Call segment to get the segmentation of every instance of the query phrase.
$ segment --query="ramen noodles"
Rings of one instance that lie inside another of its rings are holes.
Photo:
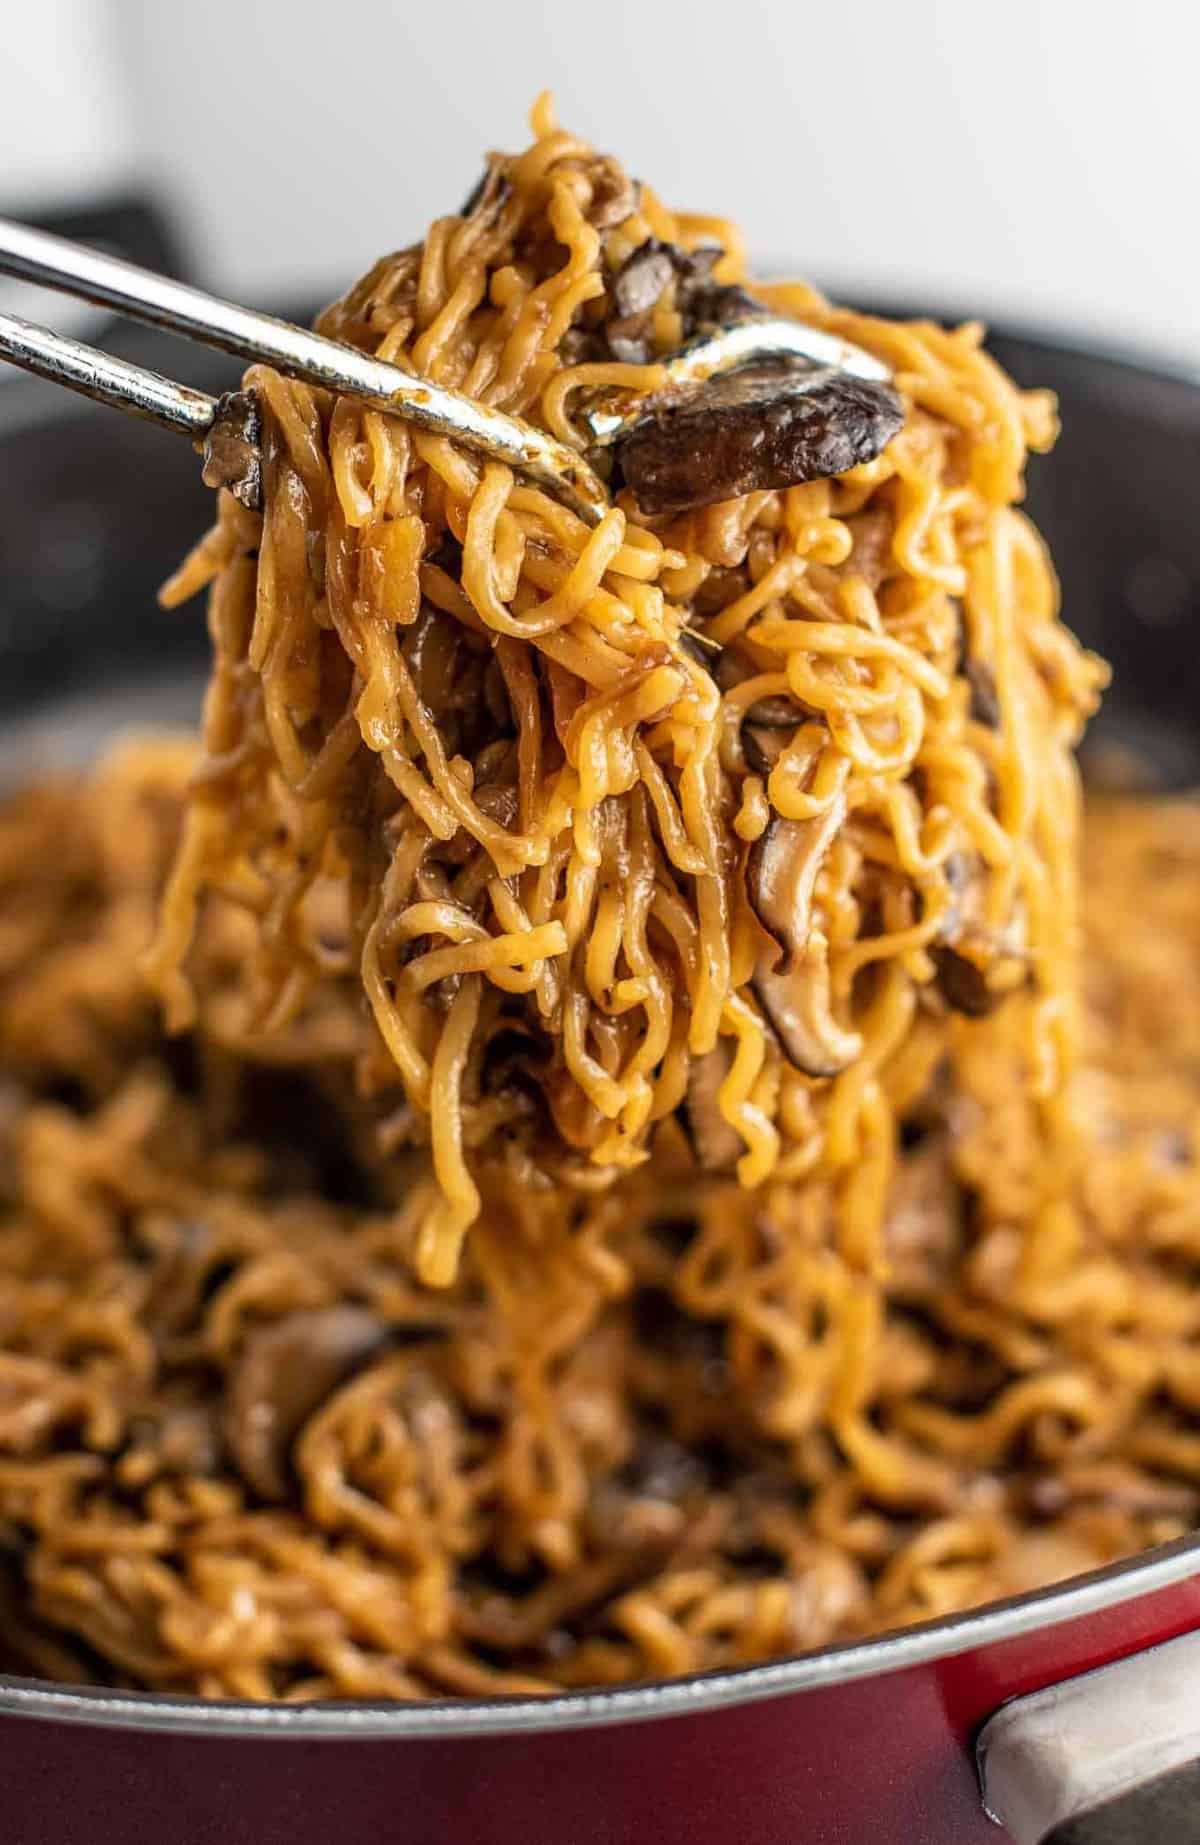
[[[255,369],[231,448],[262,475],[221,491],[216,524],[166,590],[172,604],[207,586],[214,661],[202,736],[130,739],[84,776],[36,783],[0,813],[0,1664],[38,1676],[252,1700],[493,1695],[650,1679],[762,1661],[1023,1591],[1179,1535],[1195,1524],[1200,1458],[1195,1432],[1200,859],[1194,805],[1161,799],[1099,803],[1082,829],[1073,751],[1105,676],[1060,623],[1052,567],[1019,505],[1026,453],[1053,440],[1051,400],[1017,390],[983,351],[981,330],[885,321],[832,306],[807,286],[750,284],[731,225],[675,212],[555,123],[542,102],[524,155],[493,159],[466,208],[378,266],[319,322],[323,330],[586,446],[596,405],[646,401],[637,444],[610,455],[612,507],[593,529],[508,470],[384,416]],[[662,361],[694,334],[767,306],[853,340],[888,363],[891,388],[820,399],[826,473],[818,471],[812,405],[777,404],[775,375],[661,409]],[[784,432],[748,475],[747,403]],[[716,419],[693,472],[678,433]]]

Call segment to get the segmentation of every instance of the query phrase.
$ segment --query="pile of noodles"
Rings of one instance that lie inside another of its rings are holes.
[[[592,1191],[642,1167],[686,1102],[694,1065],[708,1057],[741,1184],[831,1177],[843,1256],[866,1275],[876,1263],[891,1130],[942,1054],[948,1025],[935,977],[947,951],[960,974],[1031,991],[1028,1053],[1039,1095],[1051,1097],[1070,1054],[1077,796],[1071,751],[1103,677],[1058,622],[1056,585],[1038,535],[1016,509],[1027,446],[1047,447],[1055,420],[1045,393],[1021,394],[981,349],[981,328],[900,324],[832,309],[805,286],[758,289],[762,301],[861,343],[892,366],[908,419],[881,457],[846,474],[647,522],[626,490],[594,531],[500,464],[483,464],[444,440],[259,369],[247,378],[264,409],[264,514],[222,495],[218,522],[167,589],[172,604],[209,583],[214,663],[199,770],[150,968],[174,1029],[203,1018],[208,997],[188,969],[197,920],[213,892],[234,899],[258,922],[240,993],[221,996],[245,1043],[305,1030],[361,982],[374,1024],[354,1076],[393,1140],[430,1145],[438,1185],[415,1254],[422,1280],[449,1283],[481,1204],[480,1162],[500,1158],[511,1181]],[[472,210],[434,224],[423,244],[384,259],[318,323],[322,330],[578,442],[572,410],[606,386],[650,392],[660,367],[597,358],[612,320],[614,276],[649,237],[681,250],[719,244],[718,282],[742,277],[737,233],[724,222],[673,213],[554,121],[541,104],[527,153],[493,160]],[[754,845],[779,818],[807,841],[815,887],[802,939],[787,943],[823,1061],[796,1068],[765,1016],[755,972],[778,950],[750,900]],[[773,766],[757,773],[746,753],[744,719],[769,701],[785,712]],[[676,349],[685,329],[667,288],[643,337],[656,351]]]
[[[1081,1067],[1056,1128],[1027,1088],[1028,997],[951,1033],[950,1063],[910,1122],[885,1207],[886,1281],[870,1283],[838,1249],[833,1179],[770,1184],[758,1193],[689,1170],[681,1146],[594,1196],[496,1179],[452,1289],[415,1282],[412,1256],[432,1187],[418,1176],[397,1190],[368,1112],[320,1074],[320,1058],[368,1027],[352,1007],[276,1039],[273,1064],[214,1033],[165,1040],[137,970],[184,803],[190,748],[151,741],[114,753],[86,783],[38,787],[0,812],[0,1667],[57,1678],[251,1697],[410,1697],[618,1682],[761,1660],[1024,1590],[1183,1533],[1200,1506],[1200,823],[1193,803],[1100,809],[1086,833],[1087,998]],[[211,917],[198,946],[197,982],[231,992],[256,931],[232,903]],[[338,1341],[361,1361],[338,1380],[320,1368]]]
[[[215,658],[202,746],[164,738],[123,746],[83,779],[36,785],[0,811],[0,1665],[45,1676],[252,1698],[403,1697],[622,1682],[767,1659],[1028,1588],[1180,1534],[1197,1520],[1200,1296],[1200,833],[1190,804],[1115,805],[1087,829],[1083,911],[1074,745],[1102,678],[1059,623],[1052,570],[1017,501],[1026,451],[1051,439],[1052,405],[1017,391],[981,350],[980,333],[858,317],[795,285],[759,295],[871,348],[893,367],[907,421],[878,460],[839,477],[648,521],[625,488],[594,531],[503,468],[262,371],[264,511],[222,497],[218,522],[173,583],[174,600],[209,582]],[[683,250],[720,242],[719,283],[742,273],[731,227],[671,213],[538,110],[531,150],[493,163],[474,206],[380,266],[322,321],[324,329],[574,438],[579,403],[609,386],[652,391],[657,361],[688,329],[669,288],[640,332],[648,358],[607,357],[614,277],[650,236]],[[778,957],[754,896],[755,852],[786,822],[810,849],[802,935],[787,959],[831,1068],[806,1068],[764,1000]],[[748,751],[767,708],[778,745],[769,761]]]

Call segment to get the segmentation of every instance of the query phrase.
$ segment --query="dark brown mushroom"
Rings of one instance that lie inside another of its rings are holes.
[[[1007,995],[990,984],[987,967],[951,946],[943,945],[932,949],[932,957],[937,971],[936,978],[939,991],[952,1008],[968,1017],[979,1018],[989,1015]]]
[[[876,457],[903,425],[903,405],[891,387],[827,369],[802,370],[788,364],[759,363],[652,400],[646,412],[614,445],[620,475],[633,492],[641,512],[648,515],[686,511],[762,489],[778,488],[835,475]]]
[[[736,284],[721,285],[710,283],[693,288],[684,296],[684,322],[687,339],[704,336],[748,319],[767,315],[768,310],[744,288]]]
[[[623,223],[638,209],[641,195],[641,184],[628,176],[618,162],[608,156],[600,156],[592,168],[592,195],[587,214],[589,222],[601,231],[613,228]]]
[[[675,275],[674,253],[658,239],[650,238],[631,253],[614,276],[610,289],[611,299],[617,320],[640,315],[652,310]]]
[[[742,727],[741,735],[743,751],[748,766],[756,773],[763,776],[769,775],[787,748],[791,740],[789,733],[767,726],[756,726],[745,722]]]
[[[501,1018],[484,1046],[479,1075],[480,1092],[483,1096],[504,1098],[523,1114],[530,1116],[545,1109],[544,1084],[548,1052],[544,1041],[521,1021]]]
[[[246,508],[258,509],[262,504],[261,415],[252,392],[227,392],[218,399],[213,421],[204,439],[202,477],[205,484],[214,489],[225,488]]]
[[[685,251],[675,245],[665,245],[671,255],[677,276],[676,301],[681,315],[685,342],[706,335],[745,319],[766,314],[768,310],[741,285],[716,283],[712,273],[724,253],[718,245],[704,245],[693,251]]]
[[[945,1002],[955,1010],[973,1019],[989,1015],[1012,991],[1024,983],[1027,974],[1024,914],[1018,905],[1003,928],[997,929],[985,920],[986,871],[977,855],[960,852],[950,853],[942,869],[951,897],[940,919],[937,936],[929,950],[936,969],[935,987]]]
[[[850,1066],[862,1052],[862,1035],[839,1024],[832,1013],[827,942],[822,935],[813,933],[802,953],[780,972],[761,960],[752,979],[754,990],[786,1057],[798,1069],[812,1078],[830,1078]]]
[[[763,697],[749,708],[743,720],[741,731],[742,748],[748,764],[757,773],[768,776],[792,741],[796,730],[807,715],[797,702],[786,695]]]
[[[746,1149],[743,1139],[721,1112],[719,1091],[732,1066],[735,1049],[728,1039],[720,1039],[711,1051],[692,1060],[689,1071],[686,1099],[680,1110],[680,1118],[699,1166],[705,1171],[730,1172]]]
[[[1025,981],[1027,974],[1025,919],[1022,907],[1016,906],[1005,925],[998,929],[986,919],[987,872],[978,854],[958,851],[949,854],[942,868],[949,894],[930,953],[936,968],[935,988],[947,1005],[969,1017],[985,1017]]]
[[[726,693],[760,671],[762,667],[749,659],[734,646],[727,646],[722,649],[713,666],[713,676],[720,690]],[[739,594],[745,591],[745,579],[741,573],[732,569],[721,569],[710,572],[709,582],[727,578],[734,587],[740,584]],[[699,607],[701,597],[697,596],[697,613],[708,614],[716,612],[731,598],[725,597],[711,607]]]
[[[649,238],[628,256],[608,289],[613,312],[604,329],[611,355],[631,363],[646,363],[653,355],[651,317],[666,288],[674,283],[674,305],[679,313],[684,344],[745,320],[770,311],[740,284],[716,284],[712,273],[723,253],[719,246],[704,246],[692,252],[658,238]]]
[[[695,592],[692,602],[694,616],[708,618],[719,613],[746,591],[745,575],[739,568],[717,565],[712,567]],[[741,658],[728,648],[722,657],[724,677],[718,672],[718,683],[725,689],[759,668]]]
[[[327,1308],[294,1312],[252,1333],[227,1382],[223,1418],[224,1439],[244,1479],[263,1500],[279,1503],[291,1497],[290,1457],[295,1437],[331,1393],[384,1347],[389,1328],[367,1308],[344,1303]]]
[[[700,631],[686,627],[680,631],[679,642],[681,649],[695,663],[700,666],[707,672],[711,672],[720,658],[721,650],[718,643],[712,641]]]
[[[804,953],[812,926],[812,901],[817,875],[832,842],[844,822],[846,811],[845,797],[838,796],[823,813],[806,820],[793,820],[775,814],[749,852],[746,870],[747,895],[759,921],[778,949],[767,965],[778,962],[780,951],[790,960]]]
[[[476,788],[473,798],[482,812],[505,828],[512,828],[517,816],[519,805],[519,791],[511,784],[490,783]]]
[[[781,730],[794,730],[810,712],[795,699],[786,694],[767,696],[759,699],[747,710],[744,721],[757,727]]]
[[[652,357],[652,321],[654,311],[663,293],[674,280],[676,251],[652,237],[631,253],[614,276],[609,290],[613,313],[604,326],[609,353],[622,362],[644,364]]]

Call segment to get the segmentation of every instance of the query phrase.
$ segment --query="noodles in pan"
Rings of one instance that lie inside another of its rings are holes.
[[[214,661],[202,742],[152,737],[116,748],[87,778],[35,785],[0,811],[0,1663],[36,1675],[261,1699],[496,1694],[651,1678],[762,1660],[1030,1588],[1184,1532],[1197,1518],[1198,1104],[1200,849],[1189,803],[1113,803],[1080,827],[1073,750],[1104,676],[1059,623],[1052,569],[1018,502],[1026,450],[1052,441],[1053,404],[1015,389],[982,350],[981,333],[851,315],[802,286],[748,286],[732,226],[670,212],[537,108],[532,148],[492,162],[469,207],[375,269],[321,320],[322,329],[584,444],[585,412],[616,392],[653,404],[664,358],[701,326],[764,302],[871,349],[892,368],[904,424],[879,451],[830,475],[658,507],[618,448],[611,509],[593,530],[527,482],[394,420],[258,370],[249,375],[262,463],[261,509],[222,492],[217,523],[167,589],[173,603],[208,585]]]

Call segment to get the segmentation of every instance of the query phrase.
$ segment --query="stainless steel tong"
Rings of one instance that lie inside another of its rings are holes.
[[[461,444],[476,454],[505,462],[543,487],[591,525],[597,522],[611,503],[604,483],[583,455],[527,422],[286,321],[230,302],[92,248],[0,218],[0,273],[56,289],[250,361],[267,363],[285,375],[345,395]],[[0,312],[0,358],[70,389],[203,443],[213,430],[220,400],[17,316]],[[692,385],[761,359],[786,360],[883,383],[890,373],[873,354],[798,321],[757,314],[695,341],[665,365],[667,389]],[[593,413],[587,421],[593,449],[614,443],[644,411],[646,400],[630,400],[627,393],[610,413]]]

